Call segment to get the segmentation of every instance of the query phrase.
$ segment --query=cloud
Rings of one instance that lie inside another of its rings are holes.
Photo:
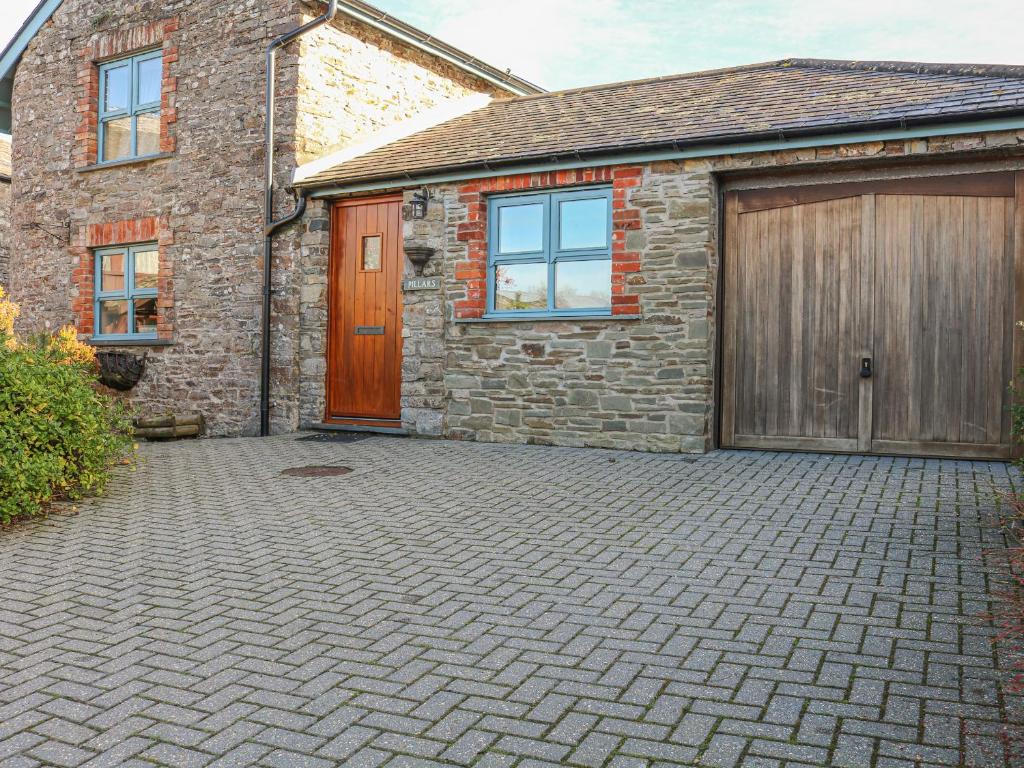
[[[36,5],[39,0],[2,0],[3,8],[0,12],[0,50],[4,49]]]
[[[630,16],[629,5],[644,4],[631,0],[518,0],[510,3],[484,2],[477,0],[446,0],[431,7],[422,23],[431,33],[476,55],[497,66],[510,68],[517,74],[540,83],[572,84],[581,69],[603,68],[602,62],[611,52],[616,59],[625,51],[633,51],[638,57],[658,46],[654,25],[641,22],[622,24],[620,20]]]
[[[873,59],[1024,64],[1020,30],[1024,28],[1024,0],[822,0],[511,0],[372,0],[377,6],[489,62],[553,89],[676,73],[791,57]],[[0,0],[0,36],[13,34],[37,0]]]
[[[380,6],[485,60],[553,89],[792,57],[917,60],[1024,64],[1024,48],[1018,32],[1024,27],[1024,4],[1016,0],[862,0],[738,0],[517,0],[511,3],[483,0],[376,0]]]

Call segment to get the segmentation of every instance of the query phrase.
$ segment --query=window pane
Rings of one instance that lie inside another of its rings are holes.
[[[104,137],[102,157],[103,161],[111,161],[128,157],[131,150],[131,117],[124,117],[111,120],[104,123]]]
[[[546,263],[501,264],[495,267],[494,306],[496,311],[547,309],[547,295],[548,267]]]
[[[605,308],[611,306],[611,261],[607,259],[580,261],[562,261],[556,263],[556,284],[555,307],[561,309]]]
[[[158,285],[158,250],[135,251],[134,260],[134,287],[138,289],[156,289]]]
[[[122,291],[125,287],[125,254],[123,253],[111,253],[103,254],[101,258],[101,292],[114,291]]]
[[[101,334],[125,334],[128,330],[128,304],[126,300],[100,301],[100,322],[99,326]]]
[[[137,116],[137,148],[136,155],[142,156],[159,153],[160,143],[160,118],[159,113],[145,113]]]
[[[129,105],[129,94],[130,72],[129,65],[125,65],[104,70],[104,100],[103,111],[108,112],[127,109]]]
[[[362,237],[362,270],[379,270],[381,267],[381,253],[382,239],[380,235],[371,235]]]
[[[161,91],[162,61],[160,57],[138,61],[137,75],[138,79],[138,92],[137,103],[141,105],[154,103],[160,101]]]
[[[501,207],[498,210],[498,252],[504,254],[542,251],[543,247],[543,233],[544,205],[539,203],[526,205]]]
[[[560,249],[603,248],[607,246],[608,214],[608,202],[606,198],[564,201],[560,203]]]
[[[134,313],[134,333],[143,334],[156,334],[157,330],[157,303],[155,298],[143,299],[135,300]]]

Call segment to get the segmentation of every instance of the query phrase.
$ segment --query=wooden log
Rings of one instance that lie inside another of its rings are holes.
[[[151,440],[156,439],[170,439],[175,437],[175,428],[171,426],[169,427],[161,427],[141,428],[136,430],[136,437],[138,438]]]
[[[161,416],[140,418],[135,419],[135,425],[137,429],[162,428],[169,428],[175,426],[175,416],[171,414]]]
[[[187,424],[175,423],[173,417],[170,424],[163,423],[158,426],[136,426],[135,435],[138,439],[157,440],[198,437],[202,431],[201,416],[196,423]],[[150,421],[164,422],[163,418]]]

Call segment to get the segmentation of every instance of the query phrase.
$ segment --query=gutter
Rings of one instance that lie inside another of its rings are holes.
[[[1024,130],[1024,109],[1000,113],[999,117],[953,123],[931,119],[883,124],[852,124],[828,127],[843,133],[822,133],[820,129],[793,131],[773,131],[717,137],[710,144],[708,139],[660,143],[630,151],[609,147],[559,154],[443,166],[418,174],[367,176],[338,184],[329,181],[301,185],[312,198],[330,197],[342,194],[463,181],[494,176],[674,160],[884,141],[959,135],[1008,130]]]
[[[276,222],[273,217],[274,182],[273,178],[274,146],[274,109],[276,62],[276,51],[295,39],[316,28],[330,22],[337,14],[338,0],[328,0],[328,6],[324,14],[274,39],[266,48],[266,71],[265,121],[264,214],[263,294],[262,308],[261,333],[262,340],[260,390],[260,437],[268,436],[270,432],[271,344],[271,317],[273,250],[273,235],[276,230],[300,217],[305,210],[307,197],[304,192],[298,197],[294,211]]]

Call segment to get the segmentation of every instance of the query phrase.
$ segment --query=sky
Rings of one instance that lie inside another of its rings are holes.
[[[709,0],[412,0],[374,0],[378,7],[502,69],[511,68],[513,72],[546,88],[558,89],[795,57],[1024,64],[1024,2],[1017,0]],[[0,0],[0,45],[5,45],[38,0]]]

